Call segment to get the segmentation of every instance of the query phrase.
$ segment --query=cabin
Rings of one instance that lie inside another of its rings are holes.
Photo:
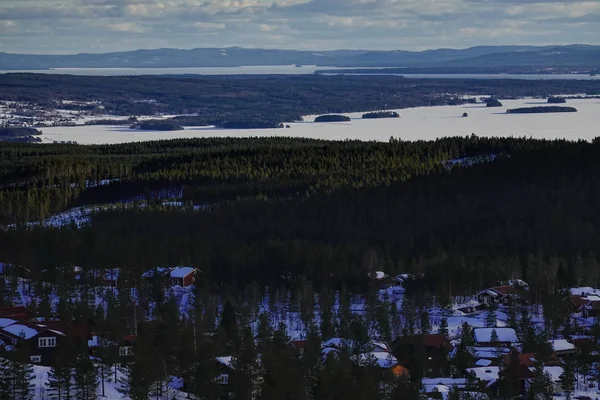
[[[299,356],[303,356],[308,342],[305,340],[292,340],[294,341],[289,342],[293,349],[297,351]]]
[[[592,293],[580,292],[576,294],[572,294],[565,299],[568,303],[571,312],[581,313],[584,318],[594,318],[600,315],[600,296],[594,292]]]
[[[569,356],[576,354],[576,348],[574,344],[565,339],[559,339],[555,340],[551,340],[550,343],[556,356],[560,357]]]
[[[399,337],[393,342],[394,354],[400,363],[406,365],[410,365],[413,359],[419,355],[424,360],[423,371],[423,376],[432,378],[446,375],[449,372],[445,370],[447,366],[445,362],[447,356],[453,347],[443,334],[429,334],[421,336],[403,336]]]
[[[117,286],[119,278],[121,272],[120,268],[110,268],[112,269],[107,269],[103,271],[102,280],[104,286],[115,287]]]
[[[118,357],[121,362],[127,362],[132,360],[134,354],[133,350],[137,337],[134,335],[125,335],[122,339],[118,346]]]
[[[233,356],[225,356],[215,358],[218,371],[218,374],[215,381],[219,384],[221,391],[221,398],[226,399],[231,398],[233,394],[233,387],[231,376],[234,370],[233,363]]]
[[[479,291],[476,295],[479,302],[486,305],[496,304],[511,307],[509,306],[523,305],[527,304],[526,299],[522,296],[524,291],[528,290],[528,285],[523,281],[517,280],[515,281],[510,281],[510,284],[490,288]]]
[[[499,327],[494,328],[473,328],[473,338],[475,342],[476,346],[501,347],[512,347],[518,343],[518,338],[515,330],[511,328]],[[492,332],[495,330],[498,337],[497,343],[492,343]]]
[[[190,267],[177,267],[172,269],[169,273],[170,281],[171,286],[179,286],[186,287],[194,284],[196,277],[197,269]]]
[[[4,349],[8,351],[8,354],[20,347],[25,347],[32,363],[47,366],[51,365],[54,361],[56,357],[56,349],[65,339],[66,335],[62,332],[48,328],[46,326],[26,321],[17,321],[9,325],[5,319],[2,324],[7,326],[0,328],[0,340],[4,345]]]

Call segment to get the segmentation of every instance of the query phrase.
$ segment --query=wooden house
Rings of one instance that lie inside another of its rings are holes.
[[[510,348],[519,341],[515,330],[511,328],[501,327],[497,327],[495,328],[473,328],[473,338],[476,346],[487,346],[494,347],[492,346],[506,347]],[[498,340],[496,343],[492,342],[492,334],[495,329]]]
[[[190,267],[177,267],[172,269],[169,273],[170,281],[171,286],[179,286],[186,287],[194,284],[196,277],[197,269]]]
[[[26,321],[19,321],[0,328],[0,340],[4,345],[6,350],[10,352],[15,350],[20,347],[25,347],[32,363],[48,366],[52,364],[56,357],[56,349],[65,339],[66,335],[62,332],[54,330],[42,325]]]
[[[447,365],[445,361],[453,347],[449,341],[441,334],[430,334],[426,335],[406,336],[399,337],[393,342],[392,346],[394,350],[393,352],[400,364],[407,365],[411,365],[416,357],[423,360],[422,373],[424,377],[438,377],[443,376],[447,373],[446,369]]]

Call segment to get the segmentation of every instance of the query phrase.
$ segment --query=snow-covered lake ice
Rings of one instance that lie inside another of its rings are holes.
[[[208,137],[295,137],[335,140],[357,139],[362,140],[388,141],[391,136],[405,140],[432,140],[440,137],[469,135],[473,133],[479,136],[521,137],[525,136],[540,139],[551,139],[562,138],[570,140],[590,140],[600,135],[600,99],[569,99],[566,105],[577,108],[578,113],[534,114],[507,114],[505,109],[548,105],[544,100],[537,99],[503,100],[503,107],[488,108],[481,104],[473,104],[454,106],[423,107],[397,110],[402,118],[384,119],[361,119],[362,113],[346,113],[353,119],[349,122],[327,123],[314,123],[314,116],[306,116],[304,122],[289,123],[291,129],[263,129],[241,130],[223,129],[212,127],[187,127],[182,131],[147,131],[131,130],[126,126],[87,126],[42,128],[42,142],[65,141],[75,141],[81,144],[111,144],[166,139]],[[468,113],[468,118],[461,117],[464,112]]]

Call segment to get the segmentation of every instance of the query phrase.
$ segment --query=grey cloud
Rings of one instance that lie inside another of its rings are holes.
[[[50,52],[107,51],[159,47],[187,48],[209,46],[230,46],[328,49],[343,48],[419,49],[445,47],[465,47],[482,44],[540,44],[555,43],[600,42],[600,0],[563,2],[554,0],[541,1],[533,0],[510,0],[502,2],[485,0],[275,0],[154,0],[0,0],[0,44],[4,52]]]

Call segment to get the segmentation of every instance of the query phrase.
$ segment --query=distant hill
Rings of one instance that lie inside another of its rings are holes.
[[[224,67],[270,65],[315,65],[327,67],[486,67],[524,66],[537,68],[560,67],[583,67],[596,68],[600,67],[600,46],[582,45],[568,45],[566,46],[481,46],[464,49],[440,49],[417,52],[397,50],[391,51],[349,50],[319,51],[299,51],[293,50],[229,48],[200,48],[188,50],[170,49],[141,50],[101,54],[47,55],[14,54],[0,53],[0,71],[13,69],[28,70],[58,68],[127,68],[212,67]]]

